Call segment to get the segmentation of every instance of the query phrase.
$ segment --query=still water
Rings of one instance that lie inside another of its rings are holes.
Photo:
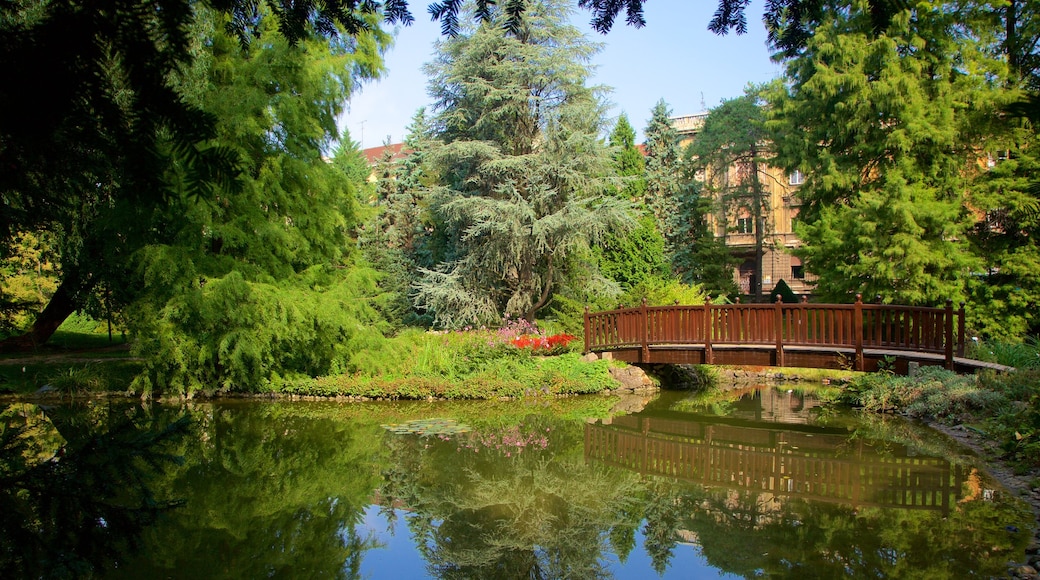
[[[1030,538],[1030,512],[974,468],[972,459],[936,433],[899,419],[862,415],[821,405],[810,391],[764,388],[712,399],[676,393],[623,403],[628,413],[614,411],[618,398],[580,397],[547,401],[436,403],[198,402],[175,406],[138,406],[108,401],[62,406],[10,405],[2,415],[0,576],[164,578],[954,578],[1002,576],[1006,562],[1020,557]]]

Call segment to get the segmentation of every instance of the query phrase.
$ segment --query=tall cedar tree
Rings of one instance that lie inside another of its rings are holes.
[[[763,258],[771,221],[769,214],[771,207],[766,181],[772,178],[766,170],[766,142],[765,115],[759,103],[758,89],[749,87],[744,96],[724,101],[708,113],[703,127],[689,148],[698,168],[705,172],[705,192],[717,201],[717,217],[726,227],[727,235],[753,233],[754,243],[755,285],[749,291],[756,296],[762,296]],[[750,216],[752,232],[734,230],[735,219],[742,216]]]
[[[590,74],[587,61],[599,49],[568,24],[570,9],[558,2],[530,2],[518,29],[506,33],[499,20],[439,44],[435,61],[427,66],[431,94],[435,100],[437,136],[446,144],[430,152],[441,184],[431,195],[431,206],[448,247],[445,260],[435,268],[425,270],[416,287],[416,305],[434,314],[438,325],[449,327],[498,322],[504,316],[532,319],[567,279],[571,260],[612,229],[629,225],[628,204],[613,196],[602,196],[611,172],[609,151],[600,140],[604,107],[594,90],[584,85]]]
[[[828,13],[801,55],[787,62],[788,84],[776,83],[769,93],[771,132],[776,135],[777,163],[787,169],[799,169],[808,176],[800,192],[804,204],[795,229],[805,244],[800,252],[808,269],[819,276],[817,294],[828,300],[851,301],[856,293],[894,303],[933,305],[964,298],[966,276],[978,266],[966,247],[965,170],[976,163],[976,150],[964,131],[974,103],[988,102],[985,76],[961,74],[979,63],[975,43],[956,34],[956,14],[903,10],[880,35],[872,36],[873,25],[867,5],[859,1]]]

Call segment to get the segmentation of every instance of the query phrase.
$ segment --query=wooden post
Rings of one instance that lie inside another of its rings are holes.
[[[712,345],[712,332],[713,328],[712,319],[712,304],[711,299],[709,296],[704,303],[704,319],[703,323],[705,348],[705,364],[714,364]]]
[[[862,295],[857,293],[854,305],[854,318],[853,322],[854,326],[853,330],[855,346],[855,369],[858,371],[863,371],[865,367],[863,348],[863,308]]]
[[[945,354],[946,368],[951,371],[954,367],[954,349],[953,342],[954,338],[953,331],[953,301],[949,298],[946,303],[945,314]]]
[[[642,322],[640,326],[641,338],[641,353],[640,362],[645,363],[649,363],[648,328],[648,320],[647,299],[644,297],[641,304],[641,312]]]
[[[778,367],[784,367],[783,330],[783,324],[782,297],[778,294],[774,303],[775,319],[775,327],[774,331],[775,335],[776,351],[776,363]]]
[[[965,347],[965,302],[961,301],[958,313],[958,327],[957,350],[957,357],[964,357]]]
[[[585,341],[583,354],[586,354],[590,352],[590,321],[589,308],[587,304],[584,309],[584,341]]]

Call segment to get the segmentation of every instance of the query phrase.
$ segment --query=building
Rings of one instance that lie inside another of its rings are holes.
[[[728,215],[715,214],[710,218],[714,226],[716,237],[721,238],[742,262],[734,271],[734,279],[743,294],[750,294],[758,277],[761,277],[763,294],[769,294],[782,279],[796,295],[810,294],[815,286],[813,276],[805,271],[801,261],[790,252],[801,244],[793,230],[793,223],[801,204],[797,191],[805,177],[798,171],[788,175],[778,168],[767,166],[758,168],[765,175],[761,182],[765,189],[766,209],[763,216],[764,252],[761,272],[756,271],[756,249],[755,220],[748,209],[739,207],[729,208]],[[673,128],[679,133],[681,146],[685,147],[691,143],[703,127],[707,112],[671,118]],[[744,168],[733,166],[722,180],[735,179]],[[710,176],[699,176],[704,179]]]

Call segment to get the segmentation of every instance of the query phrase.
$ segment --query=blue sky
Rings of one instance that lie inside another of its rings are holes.
[[[639,30],[626,25],[621,17],[607,36],[596,33],[589,25],[590,14],[582,9],[575,12],[574,23],[592,39],[604,44],[603,51],[593,60],[596,70],[590,84],[606,85],[614,90],[607,97],[614,105],[611,114],[614,118],[624,110],[641,138],[654,103],[663,98],[675,115],[691,114],[710,109],[722,100],[739,96],[747,84],[766,82],[781,75],[782,67],[770,61],[761,19],[763,0],[752,0],[747,12],[750,30],[744,35],[716,36],[707,30],[707,25],[716,7],[715,0],[647,0],[644,6],[647,25]],[[421,66],[432,59],[433,43],[440,35],[439,24],[430,22],[426,10],[427,0],[411,0],[410,5],[417,22],[399,30],[395,44],[385,56],[387,72],[381,80],[367,83],[353,97],[340,125],[350,130],[352,138],[366,148],[380,145],[388,135],[394,143],[402,141],[411,118],[419,107],[430,105],[426,79]]]

